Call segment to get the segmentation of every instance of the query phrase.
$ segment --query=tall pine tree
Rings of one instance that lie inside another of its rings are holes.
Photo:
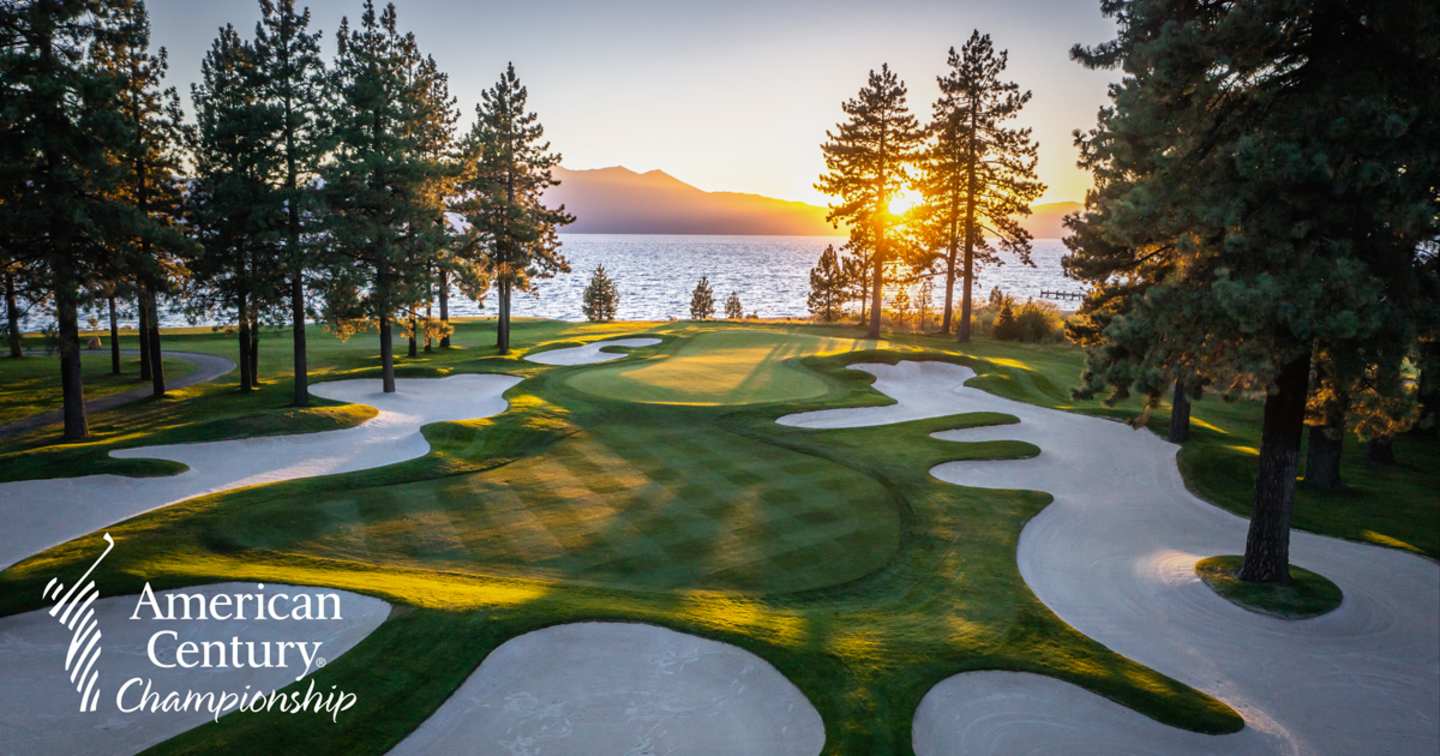
[[[483,260],[498,297],[497,350],[501,355],[509,352],[513,292],[531,291],[533,280],[570,271],[560,251],[558,228],[575,220],[562,206],[552,209],[543,203],[543,191],[560,183],[552,174],[562,157],[544,140],[544,131],[536,113],[527,111],[527,90],[520,82],[511,63],[494,86],[484,92],[476,111],[476,121],[461,144],[467,163],[459,201],[452,206],[470,223],[470,235],[464,248],[469,255]]]
[[[256,329],[262,311],[276,307],[286,290],[285,265],[278,237],[284,221],[280,194],[275,188],[281,165],[273,143],[278,121],[275,112],[264,103],[263,79],[253,47],[242,39],[233,26],[223,26],[201,64],[201,81],[191,87],[197,122],[194,140],[195,176],[188,199],[190,225],[202,248],[189,264],[194,279],[189,303],[192,310],[234,310],[242,392],[258,387]]]
[[[1000,77],[1008,66],[1008,51],[996,51],[989,36],[975,30],[959,52],[949,49],[947,74],[938,78],[941,95],[933,105],[933,119],[929,129],[930,141],[923,155],[920,185],[945,250],[945,307],[941,330],[950,332],[957,262],[962,265],[963,289],[957,335],[961,342],[970,338],[973,283],[977,265],[1000,263],[996,248],[1015,254],[1023,264],[1031,264],[1031,235],[1016,220],[1030,213],[1030,205],[1046,188],[1036,177],[1037,146],[1029,129],[1010,126],[1032,95]]]
[[[1108,0],[1102,7],[1119,22],[1116,40],[1072,52],[1087,67],[1124,69],[1095,130],[1077,137],[1082,162],[1096,177],[1083,213],[1073,220],[1067,271],[1093,284],[1081,311],[1093,339],[1087,352],[1087,385],[1158,396],[1177,375],[1199,370],[1227,379],[1227,392],[1258,388],[1266,393],[1253,513],[1240,577],[1246,581],[1287,582],[1289,526],[1313,357],[1318,348],[1337,358],[1330,364],[1385,369],[1412,347],[1421,305],[1422,243],[1438,236],[1434,177],[1440,174],[1440,120],[1435,119],[1440,9],[1421,3],[1297,3],[1286,0],[1207,4],[1184,0]]]
[[[113,24],[120,33],[103,35],[95,44],[92,56],[97,66],[121,82],[116,107],[126,122],[127,140],[112,156],[123,168],[118,197],[149,222],[140,225],[133,236],[116,240],[113,259],[114,279],[130,281],[144,316],[145,337],[142,342],[154,396],[163,396],[166,390],[157,302],[158,295],[170,292],[183,278],[183,259],[192,244],[182,230],[183,188],[180,177],[188,132],[175,88],[161,88],[169,66],[165,49],[149,52],[150,24],[142,2],[117,8]],[[110,309],[114,312],[114,286],[110,287]]]
[[[65,438],[76,439],[89,435],[81,373],[78,310],[84,292],[114,271],[111,256],[116,241],[138,235],[148,221],[120,198],[119,187],[124,169],[112,158],[131,141],[126,120],[117,108],[122,80],[90,59],[95,41],[103,36],[117,40],[129,31],[116,15],[133,4],[122,0],[34,0],[0,4],[0,24],[7,44],[0,53],[0,76],[6,97],[3,104],[6,169],[3,218],[9,262],[6,273],[26,275],[35,289],[47,288],[53,300],[58,333]]]
[[[430,280],[428,258],[444,245],[443,200],[448,171],[430,149],[436,130],[449,130],[455,121],[453,102],[436,97],[438,79],[443,78],[432,60],[421,55],[414,35],[400,33],[393,3],[378,13],[372,0],[367,0],[355,29],[343,18],[337,36],[337,53],[328,80],[329,138],[334,150],[321,170],[328,213],[329,264],[326,286],[326,317],[344,335],[359,324],[378,326],[384,392],[395,391],[393,329],[396,312],[424,297]]]
[[[895,220],[890,211],[890,203],[910,182],[910,165],[918,156],[923,133],[907,104],[905,84],[884,64],[878,72],[872,70],[857,96],[841,104],[847,119],[827,133],[827,140],[822,147],[827,169],[814,187],[838,199],[830,205],[828,219],[838,226],[842,221],[849,225],[850,247],[867,255],[870,268],[870,311],[868,336],[879,338],[885,269],[892,256],[891,228]]]
[[[288,279],[289,316],[292,329],[293,405],[304,406],[309,404],[306,334],[306,276],[314,258],[315,225],[320,213],[318,192],[314,180],[325,151],[322,131],[324,68],[319,45],[320,31],[310,31],[310,8],[297,11],[294,0],[260,0],[261,19],[257,26],[253,48],[262,88],[261,105],[273,110],[274,138],[283,166],[279,178],[279,188],[284,207],[285,272]]]

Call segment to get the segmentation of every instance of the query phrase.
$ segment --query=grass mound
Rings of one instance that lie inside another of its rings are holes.
[[[1236,555],[1207,557],[1196,564],[1196,571],[1204,583],[1225,599],[1248,610],[1284,619],[1305,619],[1325,614],[1337,608],[1342,602],[1342,593],[1339,587],[1323,576],[1296,566],[1290,568],[1291,582],[1286,585],[1258,584],[1243,582],[1237,576],[1244,557]]]

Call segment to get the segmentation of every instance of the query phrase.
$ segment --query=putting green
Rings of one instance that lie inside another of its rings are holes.
[[[734,405],[813,398],[827,393],[827,383],[815,374],[785,362],[791,358],[815,354],[828,354],[875,346],[876,342],[765,330],[706,331],[680,341],[674,351],[654,359],[599,367],[579,372],[568,379],[568,384],[586,393],[624,401],[658,404],[701,406]]]

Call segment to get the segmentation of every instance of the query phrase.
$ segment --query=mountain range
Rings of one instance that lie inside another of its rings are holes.
[[[555,175],[562,183],[546,192],[547,205],[563,203],[577,221],[563,229],[568,233],[790,235],[836,235],[840,233],[826,221],[826,207],[746,193],[704,191],[657,169],[641,173],[619,166],[584,170],[556,168]],[[1063,236],[1061,217],[1079,208],[1078,202],[1061,202],[1035,206],[1025,225],[1037,239]]]

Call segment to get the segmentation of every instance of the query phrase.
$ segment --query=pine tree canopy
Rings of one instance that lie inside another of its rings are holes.
[[[933,238],[952,255],[963,244],[977,265],[1000,264],[997,250],[1005,250],[1030,265],[1031,235],[1017,220],[1030,214],[1030,205],[1046,188],[1036,177],[1037,147],[1029,129],[1006,125],[1017,118],[1032,94],[1001,78],[1008,65],[1008,51],[996,51],[989,35],[975,30],[958,53],[952,46],[948,53],[946,74],[937,78],[940,91],[928,129],[929,139],[921,160],[921,173],[918,183],[934,226]]]
[[[892,198],[911,183],[910,166],[919,155],[922,132],[906,101],[907,89],[887,64],[869,74],[866,84],[855,97],[844,102],[842,108],[847,118],[827,133],[827,141],[821,146],[827,168],[814,188],[836,198],[827,217],[833,224],[846,223],[850,234],[849,247],[868,253],[872,272],[871,291],[873,306],[870,327],[872,337],[879,334],[879,303],[883,286],[884,266],[892,252],[892,227],[895,223],[889,208]]]

